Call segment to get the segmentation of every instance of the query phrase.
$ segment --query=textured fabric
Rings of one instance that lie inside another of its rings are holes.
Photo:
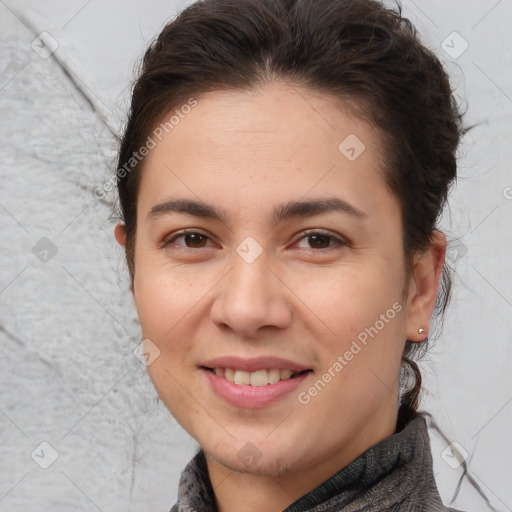
[[[433,474],[430,444],[426,422],[422,416],[417,416],[401,431],[375,445],[323,483],[290,505],[284,512],[376,512],[381,511],[404,512],[458,512],[444,506],[439,495]],[[208,475],[204,454],[201,450],[184,469],[179,485],[178,502],[172,507],[171,512],[217,512],[213,490]]]

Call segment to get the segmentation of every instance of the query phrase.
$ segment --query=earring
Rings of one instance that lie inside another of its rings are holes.
[[[425,332],[423,328],[419,328],[418,330],[418,334],[423,334]]]

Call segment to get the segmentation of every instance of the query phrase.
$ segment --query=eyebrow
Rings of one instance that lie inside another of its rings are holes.
[[[329,198],[316,199],[301,201],[292,201],[280,204],[274,207],[270,219],[274,224],[293,218],[304,218],[331,212],[345,213],[355,218],[360,219],[367,217],[365,213],[349,203],[337,197],[327,197]],[[175,213],[184,214],[196,217],[205,218],[219,221],[226,224],[226,215],[224,211],[204,202],[190,199],[176,199],[162,202],[152,207],[148,213],[146,219],[147,221],[154,220],[164,215]]]

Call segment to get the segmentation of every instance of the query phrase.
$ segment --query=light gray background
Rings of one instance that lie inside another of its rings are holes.
[[[0,0],[0,138],[0,200],[1,258],[0,291],[0,511],[168,511],[175,498],[180,473],[197,446],[181,429],[157,399],[144,367],[132,353],[141,340],[122,255],[112,238],[112,194],[99,201],[92,191],[108,181],[115,152],[114,132],[123,124],[135,62],[151,39],[185,3],[177,1],[108,0],[32,1]],[[476,124],[460,150],[460,177],[442,226],[453,241],[448,257],[457,270],[453,300],[441,336],[422,366],[428,384],[422,407],[432,413],[450,441],[455,441],[468,453],[467,470],[498,511],[512,511],[512,412],[511,275],[512,162],[511,125],[512,111],[511,0],[470,1],[404,1],[404,11],[418,27],[427,45],[445,62],[462,102],[468,107],[467,124]],[[436,476],[445,503],[450,500],[463,469],[456,468],[447,442],[431,430]],[[491,510],[465,477],[454,506],[471,511]],[[31,46],[35,37],[46,30],[59,45],[52,57],[42,58]],[[78,93],[73,81],[88,94],[93,106]]]

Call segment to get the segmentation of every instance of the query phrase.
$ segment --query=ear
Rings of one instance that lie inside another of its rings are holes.
[[[126,233],[125,226],[124,222],[118,222],[115,227],[114,230],[114,235],[117,242],[123,247],[125,247],[126,243]]]
[[[444,234],[438,231],[433,231],[431,244],[425,251],[415,256],[413,270],[409,285],[406,332],[407,340],[416,342],[420,342],[429,336],[430,322],[436,301],[439,283],[441,278],[444,262],[447,242]],[[420,328],[424,330],[422,333],[417,332]]]
[[[116,225],[114,229],[114,234],[115,238],[119,245],[123,247],[127,246],[126,245],[126,234],[125,223],[121,221],[116,224]],[[131,279],[130,290],[132,294],[133,296],[134,294],[134,286],[133,279]]]

